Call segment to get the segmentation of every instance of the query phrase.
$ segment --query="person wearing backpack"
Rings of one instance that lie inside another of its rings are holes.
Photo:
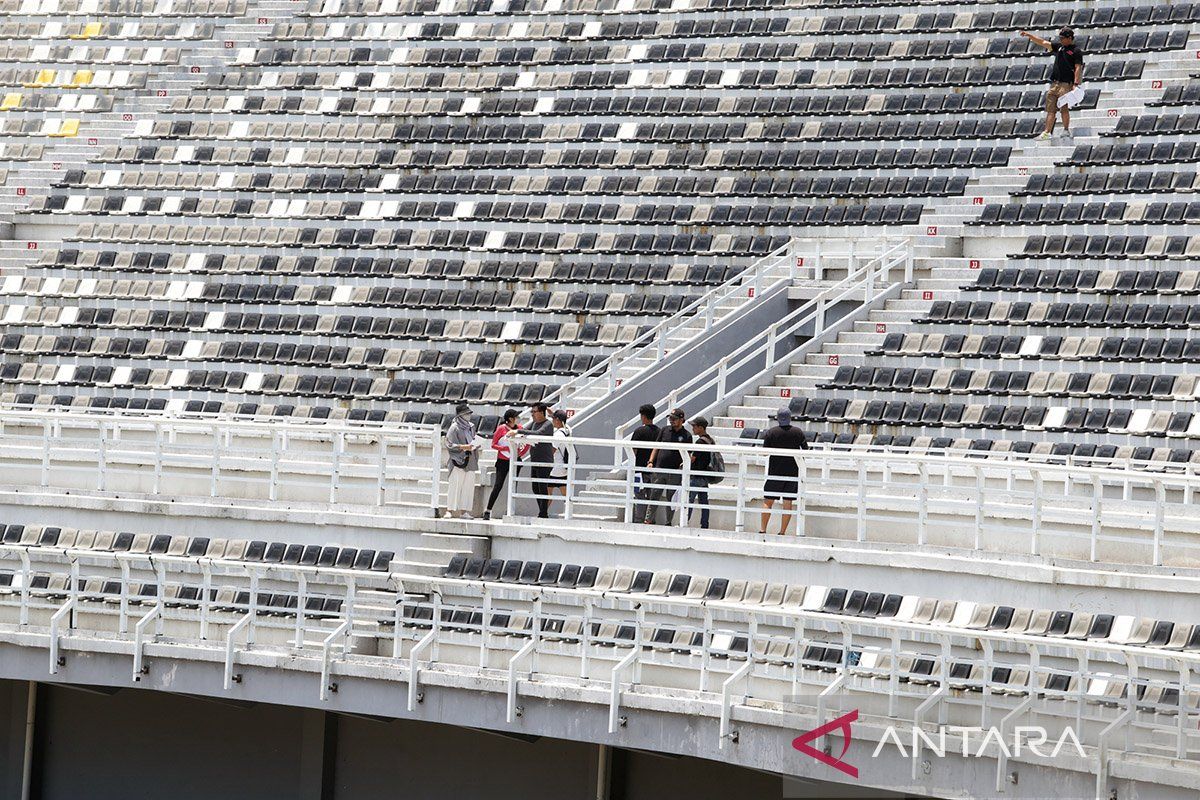
[[[690,485],[689,503],[692,508],[700,504],[700,529],[709,529],[710,519],[709,494],[707,490],[710,485],[720,482],[723,478],[724,462],[720,453],[708,451],[697,451],[690,454]],[[708,422],[706,418],[699,416],[692,420],[693,441],[697,444],[716,445],[715,441],[707,432]],[[691,513],[689,509],[689,523]]]

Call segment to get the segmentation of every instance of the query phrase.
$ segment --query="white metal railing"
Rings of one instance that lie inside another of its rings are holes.
[[[850,274],[861,261],[874,258],[893,245],[887,240],[862,242],[851,240],[795,239],[756,262],[745,270],[660,322],[650,330],[616,351],[602,363],[557,388],[552,398],[557,406],[570,409],[581,420],[598,401],[611,394],[621,385],[636,375],[652,370],[674,352],[706,336],[716,327],[732,320],[754,307],[757,302],[800,280],[824,281],[828,271],[842,270]],[[572,405],[581,400],[587,404],[577,408]],[[632,363],[640,360],[646,362],[635,368]]]
[[[692,407],[697,414],[722,406],[775,373],[780,366],[795,360],[797,354],[823,341],[830,331],[839,328],[845,321],[893,294],[912,281],[912,244],[907,239],[887,246],[878,254],[833,285],[824,289],[765,330],[762,335],[746,343],[708,367],[656,403],[657,408]],[[813,333],[804,342],[777,353],[780,344],[786,344],[810,325]],[[636,417],[624,423],[615,430],[618,438],[626,436],[637,423]],[[831,319],[835,308],[848,301],[855,301],[857,305]],[[699,401],[703,408],[695,408]]]
[[[128,654],[134,681],[166,659],[202,660],[224,673],[221,692],[233,692],[248,653],[287,654],[272,666],[310,676],[313,696],[328,701],[341,673],[406,682],[411,710],[424,698],[421,688],[436,673],[465,676],[473,690],[503,693],[511,724],[540,680],[554,684],[557,699],[606,705],[611,731],[624,724],[622,713],[641,689],[672,693],[682,712],[719,718],[719,747],[738,740],[735,708],[753,701],[761,719],[793,736],[797,712],[853,707],[906,731],[935,709],[940,723],[975,728],[1040,725],[1053,741],[1069,727],[1094,761],[1082,767],[1105,770],[1131,756],[1162,780],[1175,769],[1195,780],[1200,752],[1199,652],[996,631],[962,621],[916,622],[909,616],[867,618],[820,611],[826,587],[784,587],[776,601],[740,602],[667,595],[666,588],[639,592],[519,584],[200,558],[0,545],[0,630],[18,632],[21,646],[45,649],[50,672],[69,682],[72,657],[96,646],[106,654]],[[317,624],[324,636],[310,642],[294,632]],[[295,597],[336,600],[315,609]],[[344,642],[340,654],[330,648],[335,639]]]
[[[0,484],[138,494],[380,506],[407,503],[422,511],[432,511],[442,488],[441,432],[432,426],[351,422],[343,420],[242,419],[217,415],[174,415],[155,412],[100,414],[63,410],[0,409]],[[412,493],[407,500],[398,496],[401,489]]]
[[[795,535],[856,542],[959,547],[978,552],[1031,555],[1151,566],[1192,564],[1200,554],[1200,519],[1193,510],[1200,484],[1198,475],[1011,457],[995,460],[967,455],[920,453],[872,448],[821,448],[783,453],[796,459],[798,476],[771,513],[789,523]],[[536,480],[532,467],[551,466],[526,460],[524,469],[509,471],[509,515],[551,490],[551,514],[573,520],[629,523],[666,518],[674,527],[695,528],[707,509],[711,528],[739,532],[762,532],[765,466],[772,451],[753,445],[684,445],[570,437],[573,456]],[[676,469],[636,467],[635,451],[681,451],[683,464]],[[716,473],[693,470],[690,455],[703,452],[720,453],[726,465],[718,483],[710,484]],[[525,443],[536,443],[541,437],[523,436]]]

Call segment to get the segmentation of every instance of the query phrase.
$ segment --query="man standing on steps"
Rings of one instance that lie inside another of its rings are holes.
[[[789,532],[793,516],[793,499],[797,496],[799,488],[799,465],[794,452],[809,449],[806,437],[799,428],[792,426],[790,408],[782,407],[776,413],[777,425],[769,430],[763,440],[763,448],[769,450],[782,450],[787,452],[769,455],[766,481],[764,487],[764,507],[761,520],[761,532],[767,534],[772,508],[776,500],[782,500],[781,526],[780,535],[785,535]]]
[[[532,445],[529,455],[531,466],[532,489],[536,499],[539,518],[548,518],[550,501],[549,497],[550,487],[550,476],[553,466],[555,448],[551,438],[554,433],[554,428],[548,417],[549,406],[540,402],[534,404],[531,409],[532,424],[525,432],[532,436],[544,437]]]
[[[1038,136],[1038,140],[1050,140],[1054,132],[1057,114],[1061,113],[1065,138],[1071,136],[1069,106],[1065,103],[1059,108],[1059,99],[1081,86],[1084,60],[1084,53],[1074,42],[1074,33],[1071,28],[1065,27],[1060,30],[1057,44],[1024,31],[1020,31],[1019,35],[1050,51],[1055,58],[1051,74],[1051,84],[1046,96],[1046,109],[1047,115],[1044,132]]]

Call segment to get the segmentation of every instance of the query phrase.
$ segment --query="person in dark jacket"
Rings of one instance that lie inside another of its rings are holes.
[[[645,469],[652,451],[650,446],[634,447],[635,479],[634,497],[640,502],[634,506],[634,514],[633,521],[642,522],[647,516],[647,502],[653,481]],[[657,441],[662,430],[654,422],[657,412],[653,404],[644,404],[638,409],[642,425],[631,434],[631,441],[643,445],[651,445]]]
[[[710,513],[708,488],[713,466],[713,453],[708,451],[690,453],[691,464],[689,504],[693,506],[698,503],[700,507],[700,529],[709,529]],[[715,445],[715,441],[707,432],[708,422],[706,418],[699,416],[691,420],[693,440],[696,444]]]
[[[764,507],[761,520],[761,531],[767,533],[772,508],[776,500],[781,500],[783,509],[780,535],[785,535],[789,532],[792,520],[793,502],[798,493],[799,465],[795,455],[796,451],[809,449],[806,437],[800,429],[792,426],[790,410],[786,407],[778,409],[776,416],[777,425],[768,431],[763,442],[764,449],[783,452],[769,456],[766,482],[764,488]]]
[[[688,454],[683,450],[657,448],[651,452],[647,462],[647,469],[653,476],[653,485],[648,496],[648,506],[645,520],[645,524],[657,524],[659,505],[662,501],[670,502],[675,495],[676,487],[681,487],[683,457]],[[658,443],[687,444],[692,442],[692,435],[684,428],[685,415],[682,409],[676,408],[668,415],[669,425],[661,429]],[[666,508],[667,525],[672,524],[674,519],[674,506]]]
[[[533,405],[531,409],[532,424],[525,431],[529,436],[547,437],[543,440],[534,442],[531,447],[529,455],[532,489],[536,497],[539,518],[549,518],[549,497],[551,472],[554,466],[555,448],[551,438],[554,433],[554,428],[548,417],[549,406],[540,402]]]

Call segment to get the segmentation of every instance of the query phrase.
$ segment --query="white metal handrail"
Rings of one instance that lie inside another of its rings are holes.
[[[520,660],[544,646],[554,654],[540,668],[568,700],[572,686],[584,702],[590,688],[607,685],[610,719],[622,692],[636,692],[638,686],[680,692],[680,677],[687,674],[695,687],[684,690],[720,712],[720,743],[737,740],[730,726],[734,683],[754,675],[743,696],[769,702],[757,711],[774,714],[781,729],[794,724],[793,706],[819,707],[819,696],[836,682],[849,700],[904,705],[886,714],[900,723],[936,703],[954,723],[994,708],[1009,720],[1029,709],[1057,728],[1071,726],[1086,746],[1107,745],[1117,729],[1125,733],[1125,747],[1108,751],[1105,757],[1119,759],[1127,753],[1162,756],[1172,770],[1189,763],[1157,752],[1164,739],[1185,759],[1200,751],[1200,741],[1191,724],[1200,714],[1195,704],[1200,653],[883,618],[864,618],[804,608],[541,586],[195,558],[0,546],[0,569],[11,570],[15,583],[30,586],[35,575],[74,575],[83,581],[109,580],[119,565],[122,606],[150,602],[138,592],[140,583],[159,578],[168,586],[194,585],[207,566],[218,594],[270,581],[273,592],[296,592],[302,578],[313,592],[344,596],[345,606],[332,618],[341,632],[356,618],[381,642],[362,655],[347,650],[340,661],[365,664],[379,678],[407,680],[410,710],[420,701],[420,671],[448,669],[456,674],[493,675],[476,650]],[[227,691],[232,691],[233,636],[256,615],[254,610],[159,602],[149,614],[165,616],[173,634],[156,645],[155,659],[190,658],[204,648],[218,664],[224,649]],[[289,654],[280,664],[312,674],[314,694],[319,696],[329,675],[321,660],[329,640],[295,642],[290,635],[298,608],[258,618],[263,640],[256,649]],[[689,634],[661,649],[639,635],[624,639],[591,634],[539,638],[541,609],[579,619],[584,632],[618,621],[640,626],[647,602],[654,603],[655,625]],[[47,623],[59,606],[50,590],[38,589],[29,597],[0,591],[0,630],[20,630],[22,646],[51,647]],[[75,626],[72,649],[86,653],[93,635],[107,653],[113,641],[124,641],[136,660],[140,632],[112,632],[113,598],[83,591],[79,600],[86,608]],[[428,608],[428,617],[394,617],[387,603],[354,603],[354,586],[397,592],[398,606]],[[481,608],[535,619],[532,628],[495,621],[440,623],[453,610]],[[839,668],[827,671],[805,665],[808,646],[844,648]],[[231,629],[225,643],[203,639],[198,614]],[[896,664],[910,657],[935,661],[941,668],[921,673]],[[1103,701],[1108,684],[1128,690],[1115,709]],[[478,688],[513,694],[511,682],[481,681]],[[588,660],[614,666],[608,677],[588,674]],[[770,655],[771,643],[787,643],[794,655],[779,660]],[[891,656],[887,668],[858,660],[867,653]],[[970,668],[966,677],[950,677],[947,660]],[[621,678],[627,668],[640,670],[634,686]],[[389,639],[395,640],[391,660],[379,658]],[[704,688],[707,674],[720,679],[718,690]],[[1051,676],[1071,676],[1066,687],[1051,684]],[[997,666],[1005,666],[1013,677],[993,675]],[[406,594],[404,585],[412,584],[421,594]],[[33,619],[20,623],[26,605]],[[733,637],[743,641],[736,649],[726,642]],[[906,682],[879,680],[889,674]],[[481,635],[488,628],[502,636]],[[811,694],[796,693],[802,684]]]
[[[1098,562],[1185,565],[1200,555],[1200,521],[1194,513],[1194,500],[1200,490],[1200,475],[1033,460],[993,460],[965,455],[876,449],[819,449],[781,453],[795,457],[798,475],[792,495],[780,498],[792,502],[792,510],[773,510],[795,519],[798,534],[837,541],[903,543],[911,546],[948,545],[979,552],[1015,553]],[[666,512],[680,528],[695,527],[694,511],[709,510],[712,528],[740,532],[754,529],[751,522],[759,512],[767,461],[782,454],[755,446],[636,443],[629,440],[570,437],[576,457],[562,475],[535,479],[532,470],[510,471],[508,488],[514,509],[542,496],[540,482],[565,489],[565,495],[550,495],[552,512],[585,524],[632,523]],[[672,469],[636,467],[635,451],[680,451],[682,464]],[[726,466],[719,483],[710,484],[716,473],[693,470],[689,455],[702,452],[721,453]],[[523,435],[522,442],[533,443],[545,438]],[[542,466],[526,458],[528,467]]]
[[[344,420],[302,421],[236,418],[219,415],[181,417],[163,413],[92,414],[57,410],[0,409],[0,484],[79,490],[79,473],[90,474],[87,487],[99,492],[145,493],[153,495],[248,498],[272,502],[326,502],[331,505],[384,506],[401,485],[429,498],[425,511],[436,506],[442,483],[442,434],[433,426],[383,423],[363,424]]]
[[[821,280],[831,260],[846,259],[846,272],[853,271],[856,261],[888,248],[886,240],[864,244],[849,240],[795,239],[762,258],[742,272],[709,291],[610,355],[605,361],[558,387],[552,397],[556,405],[569,408],[574,398],[599,390],[600,399],[610,394],[626,381],[618,375],[629,361],[641,358],[652,358],[642,371],[650,371],[669,355],[667,341],[685,336],[675,349],[683,347],[709,334],[714,328],[743,314],[763,298],[803,277]],[[582,408],[571,408],[575,416],[582,419],[598,400]],[[698,319],[702,324],[694,330],[688,330]],[[731,301],[735,302],[732,308],[721,309]]]
[[[705,403],[703,411],[727,404],[729,398],[758,383],[784,363],[791,361],[804,344],[789,349],[782,355],[776,353],[777,346],[810,324],[814,326],[813,339],[817,339],[839,326],[863,305],[870,305],[912,280],[912,252],[910,243],[906,239],[891,246],[832,286],[824,289],[765,330],[761,336],[744,344],[656,402],[658,408],[684,407],[708,393],[715,392],[715,399]],[[861,305],[831,321],[828,316],[839,303],[860,299]],[[616,437],[624,437],[638,421],[634,417],[616,428]],[[752,376],[731,384],[740,371],[762,363]],[[892,274],[900,268],[900,276]]]

